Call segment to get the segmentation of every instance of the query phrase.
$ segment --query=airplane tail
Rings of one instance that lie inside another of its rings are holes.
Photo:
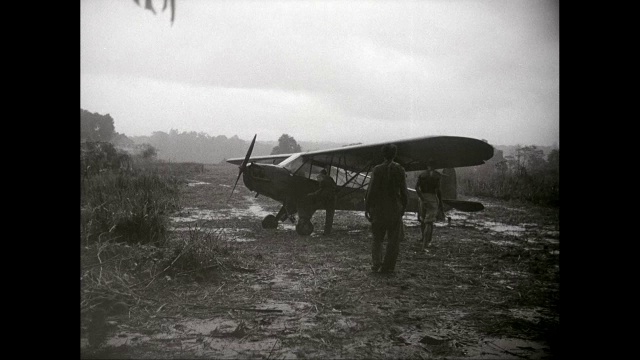
[[[441,172],[444,175],[441,179],[441,191],[443,199],[443,207],[445,212],[451,209],[467,212],[475,212],[484,210],[484,205],[478,202],[457,200],[457,183],[456,172],[454,168],[446,168]]]

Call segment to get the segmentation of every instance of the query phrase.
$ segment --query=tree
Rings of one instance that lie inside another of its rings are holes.
[[[114,122],[112,117],[109,114],[103,115],[96,113],[92,113],[86,110],[80,109],[81,111],[80,115],[81,131],[81,141],[90,141],[94,142],[96,141],[109,142],[115,134]]]
[[[175,16],[175,0],[164,0],[162,11],[165,11],[169,2],[170,2],[171,8],[171,23],[173,24]],[[145,9],[150,10],[155,16],[156,12],[153,6],[153,1],[151,0],[145,0]],[[133,0],[136,4],[140,6],[140,0]]]
[[[537,172],[543,169],[543,168],[546,163],[544,159],[544,154],[543,150],[539,149],[534,145],[530,146],[526,146],[517,148],[516,151],[517,157],[521,158],[522,162],[522,166],[526,169],[528,173]]]
[[[105,170],[116,170],[120,168],[122,164],[122,162],[127,160],[126,153],[118,151],[114,146],[114,145],[108,142],[95,141],[95,142],[80,142],[81,150],[81,174],[87,176],[97,174]]]
[[[300,152],[302,151],[300,146],[295,139],[287,134],[283,134],[278,140],[279,144],[272,149],[271,155],[280,154],[284,154]]]
[[[559,169],[559,149],[555,149],[551,151],[547,157],[547,162],[549,167],[554,170]]]
[[[116,147],[123,148],[134,148],[135,146],[135,142],[129,138],[124,134],[121,134],[117,132],[116,131],[110,142],[116,146]]]
[[[155,159],[157,156],[157,152],[156,148],[151,145],[147,143],[142,144],[137,146],[140,156],[144,159]]]

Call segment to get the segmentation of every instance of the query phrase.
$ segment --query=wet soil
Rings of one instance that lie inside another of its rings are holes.
[[[91,319],[83,317],[81,347],[82,358],[262,358],[285,359],[312,358],[521,359],[553,359],[559,347],[559,230],[558,209],[502,202],[490,199],[464,198],[485,203],[485,210],[476,213],[448,212],[448,221],[437,223],[433,245],[424,253],[416,241],[421,235],[414,213],[405,214],[406,237],[402,243],[395,273],[389,275],[370,272],[371,227],[361,212],[336,211],[332,235],[298,236],[291,222],[282,223],[275,230],[263,229],[260,224],[263,217],[278,212],[279,203],[251,193],[239,183],[231,199],[227,202],[237,173],[235,165],[208,166],[204,173],[185,174],[188,183],[183,190],[183,210],[173,215],[171,233],[178,239],[193,230],[215,232],[219,241],[231,244],[243,263],[236,267],[214,267],[198,274],[163,276],[145,290],[143,303],[127,304],[126,311],[106,314],[99,329],[93,328]],[[319,210],[312,219],[316,230],[323,228],[325,211]]]

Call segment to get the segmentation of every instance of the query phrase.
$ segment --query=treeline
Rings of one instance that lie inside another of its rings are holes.
[[[148,143],[158,150],[158,160],[174,162],[191,162],[212,164],[222,162],[230,158],[244,157],[249,147],[251,139],[243,140],[236,135],[229,137],[222,135],[212,136],[202,132],[181,132],[172,128],[168,133],[161,131],[153,132],[151,136],[132,136],[113,143],[119,146],[133,146]],[[255,156],[304,151],[308,151],[339,147],[344,144],[331,142],[313,142],[297,141],[291,136],[284,134],[276,141],[261,141],[259,132],[252,154]]]
[[[544,151],[536,146],[523,146],[517,145],[512,154],[504,156],[503,151],[496,149],[494,156],[484,165],[456,169],[459,194],[471,196],[483,196],[497,198],[505,200],[519,200],[547,206],[559,206],[559,149],[553,149],[545,156]]]
[[[154,159],[176,163],[219,163],[229,158],[244,157],[251,141],[241,139],[236,135],[230,138],[223,135],[213,136],[200,132],[183,132],[173,129],[168,133],[157,131],[150,136],[128,137],[115,131],[110,114],[102,115],[81,109],[81,144],[82,153],[81,170],[83,174],[100,172],[104,169],[125,169],[131,167],[131,156],[144,159]],[[518,146],[496,146],[495,155],[485,165],[455,169],[457,174],[458,191],[459,195],[492,197],[507,200],[521,200],[543,205],[559,206],[559,150],[534,146]],[[253,156],[266,155],[279,152],[306,151],[339,147],[344,144],[334,143],[302,142],[298,144],[293,137],[284,134],[277,142],[266,142],[256,141],[253,151]],[[106,142],[114,146],[109,147]]]
[[[151,136],[138,136],[129,138],[136,144],[148,143],[158,150],[158,159],[166,161],[175,162],[218,163],[229,158],[240,157],[245,155],[249,147],[250,141],[242,140],[236,135],[229,138],[224,135],[212,136],[202,132],[180,132],[177,130],[173,129],[168,133],[160,131],[153,132]],[[256,141],[253,151],[253,155],[268,155],[272,151],[273,145],[271,145]]]
[[[162,243],[165,239],[168,222],[168,215],[178,207],[178,179],[154,171],[157,153],[156,149],[148,144],[135,144],[124,135],[116,133],[112,118],[109,114],[103,115],[80,109],[80,169],[81,191],[81,243],[87,245],[98,242],[119,241],[134,243]],[[122,146],[114,146],[118,142]]]
[[[88,172],[98,172],[105,169],[131,168],[131,156],[140,156],[146,159],[157,157],[157,150],[147,143],[141,143],[137,144],[126,136],[115,131],[114,120],[109,114],[104,115],[88,111],[80,108],[80,133],[81,155],[81,171],[85,173]]]
[[[128,136],[115,131],[114,120],[109,114],[104,115],[81,109],[81,142],[111,142],[118,151],[123,151],[130,154],[139,153],[150,148],[155,149],[157,160],[172,162],[186,162],[206,164],[213,164],[222,162],[229,158],[244,157],[249,147],[251,139],[241,139],[236,135],[229,137],[222,135],[213,136],[203,132],[187,131],[180,132],[176,129],[171,129],[168,133],[161,131],[153,132],[151,136]],[[309,151],[340,147],[345,144],[333,142],[322,142],[296,141],[292,135],[284,134],[276,141],[261,141],[259,132],[258,137],[252,152],[255,156],[304,151]]]

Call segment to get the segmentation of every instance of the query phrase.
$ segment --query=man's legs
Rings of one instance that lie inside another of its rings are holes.
[[[324,227],[324,235],[328,235],[331,233],[332,229],[333,220],[335,212],[335,199],[331,199],[327,201],[326,206],[325,226]]]
[[[425,216],[426,212],[425,205],[421,199],[420,198],[419,204],[418,219],[420,223],[421,233],[421,237],[417,239],[417,242],[422,243],[424,240],[424,232],[426,225],[425,220]]]
[[[423,202],[423,207],[424,215],[421,228],[422,228],[422,242],[421,247],[422,251],[426,247],[431,243],[434,224],[438,210],[438,199],[436,195],[429,193],[424,193],[423,196],[425,200]]]
[[[427,246],[429,246],[431,243],[433,239],[433,234],[435,227],[435,221],[433,224],[432,222],[429,230]]]
[[[382,246],[386,232],[387,232],[387,227],[385,223],[379,219],[375,219],[375,216],[372,223],[373,242],[372,240],[372,270],[377,271],[382,265]]]
[[[424,228],[422,237],[423,239],[422,243],[421,250],[423,250],[431,244],[434,225],[433,222],[427,222],[425,228]]]
[[[401,216],[396,216],[391,223],[388,228],[388,242],[385,255],[384,260],[381,271],[386,272],[390,272],[394,271],[397,258],[399,251],[399,247],[400,239],[402,228],[402,220]]]

